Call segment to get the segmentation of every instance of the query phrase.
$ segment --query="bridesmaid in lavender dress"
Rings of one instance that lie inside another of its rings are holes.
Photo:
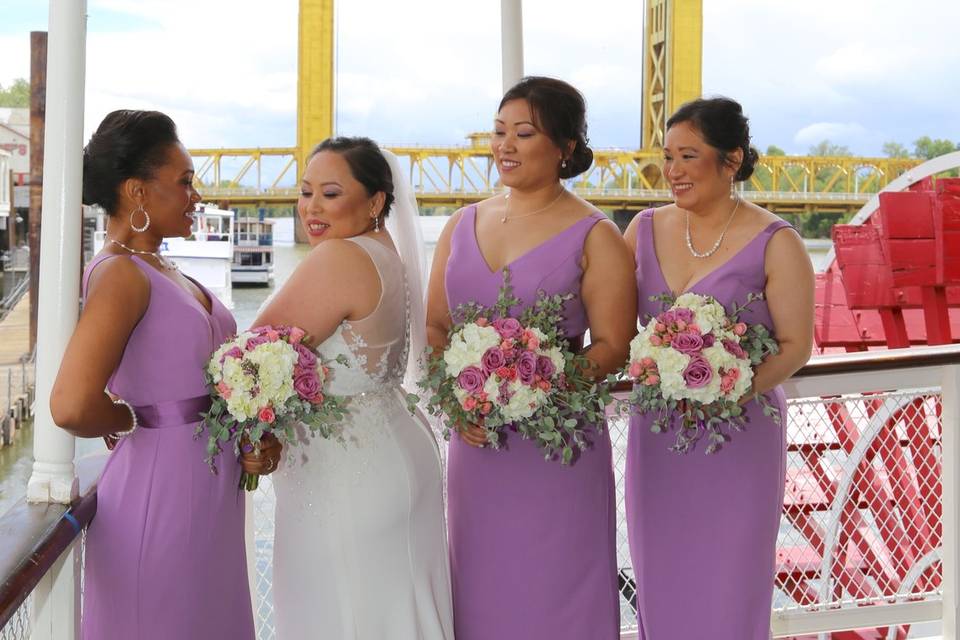
[[[105,247],[86,268],[83,279],[84,309],[65,354],[50,399],[54,422],[78,437],[105,437],[112,450],[99,482],[97,513],[87,533],[81,638],[89,640],[253,639],[254,631],[243,541],[244,500],[237,490],[241,465],[229,454],[218,459],[219,475],[213,475],[204,461],[206,441],[193,439],[199,413],[210,406],[202,371],[211,352],[236,329],[232,316],[210,292],[179,272],[157,252],[163,237],[190,235],[193,208],[200,198],[192,186],[193,166],[170,118],[158,112],[116,111],[106,117],[84,150],[84,202],[101,205],[109,214]],[[279,451],[269,449],[260,463],[244,463],[248,471],[265,473],[275,466]]]
[[[610,439],[606,431],[592,433],[592,445],[569,466],[545,460],[536,445],[508,430],[503,451],[486,448],[483,429],[465,424],[449,444],[448,516],[456,639],[461,640],[611,640],[619,636],[618,588],[615,555],[615,505]],[[529,305],[538,290],[577,295],[567,305],[563,331],[577,345],[589,327],[591,343],[586,352],[598,377],[622,367],[635,326],[635,293],[630,258],[613,224],[592,206],[566,191],[558,180],[576,176],[588,168],[593,156],[586,144],[585,105],[578,91],[562,81],[537,77],[524,79],[503,97],[496,120],[491,149],[503,183],[510,188],[510,197],[497,196],[455,213],[438,241],[430,282],[427,319],[429,342],[435,347],[444,347],[452,309],[464,302],[495,303],[504,265],[510,267],[515,295]]]
[[[660,303],[648,300],[651,295],[689,292],[712,295],[729,309],[733,303],[744,303],[749,293],[765,292],[766,298],[740,317],[747,323],[762,323],[773,331],[782,351],[757,367],[752,393],[764,393],[779,408],[782,425],[764,416],[758,403],[745,397],[748,425],[713,455],[705,456],[703,440],[686,456],[669,451],[674,435],[650,432],[651,416],[633,416],[629,437],[626,474],[626,502],[629,540],[637,585],[640,638],[646,640],[684,640],[703,637],[715,640],[768,640],[773,586],[775,550],[783,495],[785,456],[785,400],[779,385],[807,361],[812,350],[814,273],[801,239],[784,220],[757,206],[739,199],[733,188],[734,182],[749,179],[757,158],[740,105],[726,97],[689,102],[670,118],[665,139],[663,172],[673,191],[676,203],[637,215],[625,233],[626,244],[635,252],[640,319],[661,311]]]

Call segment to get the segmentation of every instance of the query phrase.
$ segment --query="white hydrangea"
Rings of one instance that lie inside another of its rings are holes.
[[[473,323],[468,323],[459,331],[452,336],[449,344],[443,355],[446,366],[446,373],[450,376],[457,376],[468,366],[477,366],[486,350],[493,346],[500,344],[501,340],[496,330],[490,326],[482,327]]]
[[[512,395],[507,405],[501,407],[501,413],[507,422],[514,422],[528,418],[541,406],[546,397],[546,393],[538,388],[534,389],[519,382],[519,380],[515,380],[509,383],[509,389]]]
[[[282,411],[285,403],[295,392],[293,386],[293,372],[299,356],[293,347],[287,343],[282,341],[260,344],[245,356],[247,360],[258,366],[259,376],[259,393],[257,398],[260,408],[272,406],[278,413]]]
[[[566,362],[563,353],[559,347],[552,347],[548,349],[539,349],[538,353],[551,359],[557,373],[558,374],[564,372]]]
[[[651,346],[652,351],[649,355],[655,360],[659,371],[661,392],[666,399],[683,399],[687,390],[686,384],[682,373],[691,360],[689,356],[672,348],[656,347]]]
[[[726,315],[726,311],[719,303],[704,296],[692,293],[685,293],[677,298],[674,306],[692,309],[695,315],[695,321],[703,334],[719,331],[723,325]]]

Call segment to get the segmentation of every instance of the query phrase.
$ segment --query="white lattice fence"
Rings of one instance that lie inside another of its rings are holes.
[[[23,602],[9,622],[0,630],[0,640],[29,640],[31,636],[30,614],[34,597],[31,595]]]
[[[776,588],[773,613],[812,611],[915,600],[941,596],[941,470],[939,396],[934,390],[844,396],[837,399],[806,398],[789,400],[788,436],[789,446],[784,508],[778,543]],[[271,583],[272,571],[274,495],[271,482],[266,477],[253,497],[256,575],[252,577],[259,640],[272,640],[275,636]],[[620,571],[621,623],[624,633],[636,630],[633,574],[627,541],[624,500],[624,472],[628,421],[616,417],[609,424],[613,446],[617,496],[617,558]],[[891,627],[891,638],[906,638],[904,629]]]

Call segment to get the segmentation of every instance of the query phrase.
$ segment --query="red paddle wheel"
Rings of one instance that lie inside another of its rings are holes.
[[[936,591],[940,583],[938,548],[941,540],[940,404],[938,395],[906,397],[888,393],[851,402],[839,399],[819,405],[825,412],[817,429],[796,429],[788,446],[794,463],[788,468],[783,516],[803,538],[806,544],[778,548],[777,587],[800,607],[825,602],[822,582],[824,553],[831,554],[832,599],[838,600],[844,592],[867,606],[882,603],[889,594],[924,594]],[[857,351],[960,342],[960,179],[926,177],[900,191],[879,193],[879,207],[860,224],[834,226],[835,261],[817,277],[815,338],[817,351]],[[910,627],[906,625],[830,633],[831,640],[905,639]],[[832,549],[825,549],[825,540],[833,539]],[[851,405],[860,413],[851,415]]]

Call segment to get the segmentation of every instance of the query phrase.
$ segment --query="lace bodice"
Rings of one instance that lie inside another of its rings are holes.
[[[363,237],[349,238],[367,252],[378,272],[381,284],[381,295],[375,310],[360,320],[344,320],[333,334],[317,347],[323,361],[329,361],[332,373],[328,392],[338,395],[352,395],[392,389],[400,385],[406,368],[409,345],[409,297],[403,265],[398,255],[374,239]],[[345,366],[333,361],[339,355],[345,355],[349,363]]]

